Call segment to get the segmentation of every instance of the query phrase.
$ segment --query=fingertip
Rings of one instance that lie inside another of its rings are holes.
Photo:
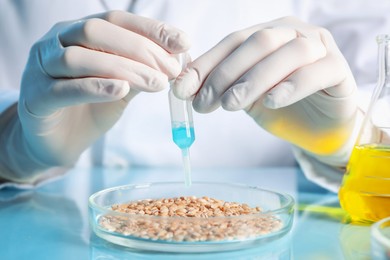
[[[200,113],[209,113],[215,110],[221,105],[220,100],[219,98],[215,96],[213,92],[213,88],[210,86],[204,86],[194,98],[192,103],[193,105],[194,110]]]
[[[142,66],[128,76],[127,80],[129,85],[131,89],[136,91],[152,93],[154,92],[158,92],[164,89],[168,86],[168,76],[164,73],[157,70],[152,69],[147,66]]]
[[[271,109],[276,109],[287,106],[295,102],[292,98],[296,89],[296,85],[292,82],[290,81],[287,81],[280,83],[267,93],[263,100],[263,105]]]
[[[117,93],[116,95],[120,98],[122,98],[126,96],[130,91],[130,86],[128,82],[126,81],[120,81],[118,88]]]
[[[195,95],[193,102],[192,100],[192,105],[194,110],[199,113],[207,113],[207,110],[205,110],[198,98]]]
[[[181,65],[177,59],[172,57],[166,64],[167,70],[167,75],[169,80],[172,80],[178,77],[180,74],[182,70],[182,69]]]
[[[167,34],[167,38],[166,41],[167,47],[171,53],[176,54],[189,50],[191,46],[191,42],[189,36],[184,32],[178,29],[169,29]]]
[[[221,105],[224,110],[229,111],[236,111],[241,109],[239,101],[234,93],[234,90],[230,90],[222,96],[221,101]]]
[[[247,106],[249,102],[253,102],[248,98],[248,89],[250,89],[250,83],[246,81],[245,81],[238,83],[229,88],[222,96],[221,99],[221,104],[222,108],[228,111],[237,111],[242,109],[246,106]]]
[[[173,88],[174,94],[179,98],[184,100],[187,99],[192,99],[197,92],[200,87],[199,81],[195,70],[186,68],[174,81],[172,86]]]
[[[191,61],[191,56],[186,52],[182,52],[184,53],[174,54],[170,57],[172,58],[168,61],[169,69],[168,76],[169,80],[176,80],[176,78],[180,76],[181,73],[186,73],[188,72],[182,70],[186,70],[187,66]]]
[[[267,108],[271,109],[275,109],[279,108],[278,104],[276,103],[272,94],[270,93],[269,93],[264,97],[263,101],[263,105]]]

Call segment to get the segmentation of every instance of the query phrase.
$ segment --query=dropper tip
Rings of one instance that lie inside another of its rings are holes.
[[[183,164],[184,168],[185,186],[188,187],[192,186],[191,185],[191,172],[190,161],[189,152],[189,148],[186,148],[182,149]]]

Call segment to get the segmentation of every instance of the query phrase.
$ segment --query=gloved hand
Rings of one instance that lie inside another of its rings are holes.
[[[183,32],[161,22],[120,11],[113,11],[87,17],[77,21],[58,23],[40,40],[31,48],[29,60],[23,75],[20,98],[18,106],[20,119],[30,155],[39,162],[48,165],[68,165],[75,162],[83,151],[115,124],[131,99],[140,91],[155,92],[164,89],[168,84],[168,80],[176,77],[181,72],[181,67],[175,55],[189,49],[189,40]]]
[[[357,106],[355,98],[356,84],[348,65],[329,32],[322,28],[307,24],[293,17],[288,17],[257,25],[231,34],[206,53],[191,63],[175,81],[174,93],[181,99],[192,98],[194,109],[205,113],[210,112],[221,106],[225,109],[233,111],[244,109],[259,125],[273,134],[288,141],[310,153],[324,158],[338,153],[346,147],[351,148],[351,133],[354,127]]]

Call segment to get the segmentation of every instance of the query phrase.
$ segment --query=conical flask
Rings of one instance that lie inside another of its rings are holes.
[[[347,167],[339,193],[339,197],[341,205],[350,215],[352,222],[358,223],[371,222],[390,216],[390,35],[379,35],[377,38],[378,50],[378,58],[379,72],[378,81],[373,93],[371,101],[364,119]]]

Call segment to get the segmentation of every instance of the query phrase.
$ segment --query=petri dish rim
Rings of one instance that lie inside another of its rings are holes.
[[[150,183],[131,184],[113,187],[102,190],[95,193],[90,196],[88,202],[89,206],[92,208],[111,213],[118,216],[133,216],[135,215],[115,211],[105,207],[99,205],[95,203],[95,199],[98,197],[111,192],[123,190],[127,190],[139,188],[147,188],[152,186],[163,185],[173,185],[171,184],[185,185],[181,182],[148,182]],[[257,216],[273,214],[279,214],[286,211],[293,209],[295,203],[294,198],[290,195],[285,193],[277,192],[271,190],[263,189],[257,186],[251,186],[243,184],[228,183],[220,182],[193,182],[192,185],[200,184],[229,186],[248,189],[253,189],[259,191],[265,192],[271,194],[277,195],[286,199],[286,203],[282,207],[272,210],[263,211],[258,213],[252,214],[249,216]],[[227,219],[242,218],[246,216],[230,216],[228,217],[224,216],[222,217],[213,217],[213,219]],[[156,219],[167,218],[167,217],[158,216],[154,216],[142,215],[146,218]],[[176,217],[169,217],[169,219],[182,218],[178,216]]]
[[[390,216],[389,216],[375,223],[371,226],[371,235],[373,239],[374,239],[383,245],[390,249],[390,238],[383,235],[381,231],[381,226],[385,224],[384,223],[388,222],[390,227]]]
[[[121,191],[125,192],[138,189],[145,189],[145,196],[150,191],[153,197],[153,189],[164,187],[164,185],[172,185],[169,187],[177,187],[178,184],[180,188],[172,191],[176,193],[186,189],[183,182],[157,182],[141,183],[118,186],[105,189],[92,194],[89,199],[89,219],[92,230],[97,236],[111,243],[115,244],[138,251],[160,252],[181,253],[199,253],[216,252],[237,250],[262,246],[286,236],[292,228],[294,217],[295,202],[293,197],[288,194],[265,189],[260,187],[236,183],[216,182],[203,182],[195,181],[191,187],[198,185],[203,190],[208,185],[219,186],[219,188],[229,187],[230,191],[238,192],[242,191],[249,192],[249,197],[252,190],[260,195],[270,196],[278,201],[277,205],[271,202],[271,210],[268,210],[253,214],[246,215],[213,217],[208,218],[216,221],[241,220],[273,216],[279,218],[283,224],[282,228],[269,233],[258,236],[251,236],[229,240],[185,241],[177,241],[171,240],[167,241],[158,239],[156,240],[134,236],[123,235],[119,232],[107,230],[101,227],[98,223],[100,217],[107,214],[112,216],[116,216],[130,218],[140,218],[150,221],[164,221],[166,220],[175,222],[177,220],[184,221],[182,216],[154,216],[130,214],[114,211],[109,206],[115,204],[109,200],[105,201],[100,201],[104,205],[99,205],[99,199],[105,199],[111,194],[117,193],[122,196]],[[204,218],[183,218],[191,223],[198,220],[203,221]],[[263,206],[261,202],[264,198],[259,197],[259,207]]]

